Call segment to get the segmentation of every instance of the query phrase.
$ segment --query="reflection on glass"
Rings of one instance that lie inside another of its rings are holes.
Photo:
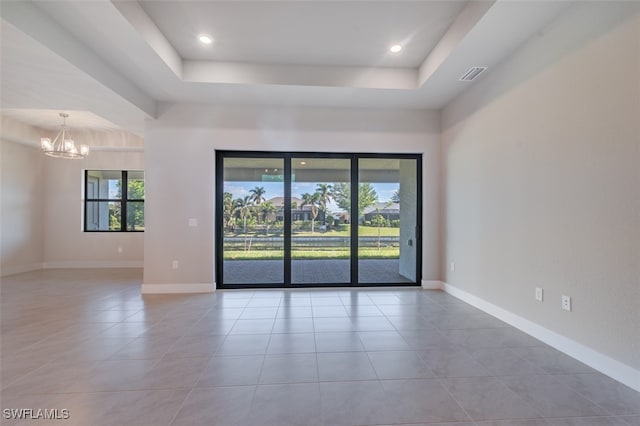
[[[144,200],[145,196],[144,185],[144,171],[127,171],[127,198],[130,200]]]
[[[119,202],[100,201],[100,202],[86,202],[87,213],[87,223],[86,229],[92,231],[121,231],[121,203]]]
[[[92,170],[87,172],[88,176],[88,181],[90,184],[88,198],[91,199],[122,199],[122,171],[94,171]]]
[[[350,283],[350,243],[350,160],[339,158],[292,158],[291,213],[292,227],[291,232],[292,284],[325,283]]]
[[[407,283],[416,281],[416,237],[415,233],[417,220],[417,161],[413,159],[376,159],[359,159],[359,179],[358,202],[359,211],[358,224],[358,236],[359,282],[364,284],[379,283]]]
[[[284,284],[284,179],[283,172],[284,160],[280,158],[224,158],[223,230],[223,283],[228,284]]]
[[[137,201],[128,201],[127,204],[127,220],[126,224],[129,231],[144,231],[144,203]]]

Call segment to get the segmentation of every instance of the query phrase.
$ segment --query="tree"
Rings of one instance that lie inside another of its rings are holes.
[[[370,183],[361,183],[359,186],[358,207],[359,215],[362,216],[364,215],[364,210],[369,207],[375,204],[378,200],[378,196],[372,184]]]
[[[377,227],[377,248],[379,252],[381,248],[381,227],[385,226],[386,222],[386,220],[383,215],[378,213],[378,214],[373,215],[371,219],[371,223],[372,225]]]
[[[126,217],[126,224],[129,230],[144,229],[144,203],[133,200],[144,200],[145,190],[145,183],[144,179],[128,179],[127,184]],[[115,229],[119,230],[121,227],[121,222],[122,210],[118,205],[110,211],[110,229]],[[122,192],[121,181],[117,181],[117,191],[116,198],[122,198]]]
[[[256,205],[260,205],[263,201],[265,201],[264,195],[266,191],[264,187],[255,187],[249,191],[251,195],[250,196],[250,200],[256,204]]]
[[[251,208],[253,205],[251,201],[251,197],[248,195],[243,198],[236,199],[235,204],[234,212],[239,215],[242,222],[242,230],[244,234],[244,251],[251,250],[251,243],[247,241],[249,240],[249,236],[247,233],[247,222],[251,216]]]
[[[400,204],[400,195],[399,190],[396,190],[392,196],[390,200],[393,204],[394,203]]]
[[[228,192],[224,192],[223,197],[223,219],[225,227],[230,227],[232,222],[233,217],[234,203],[232,194]]]
[[[127,193],[128,199],[144,199],[145,193],[145,187],[143,179],[128,179],[127,184]]]
[[[261,204],[260,208],[266,228],[265,234],[268,234],[269,230],[270,223],[275,219],[275,213],[277,209],[273,203],[268,201]]]
[[[336,203],[340,208],[349,213],[353,213],[351,210],[351,187],[350,183],[346,183],[337,183],[333,184],[331,194]],[[378,201],[378,196],[371,183],[360,183],[358,190],[359,194],[358,199],[358,212],[361,217],[365,209]]]
[[[312,218],[311,231],[312,235],[314,233],[315,221],[317,217],[318,213],[318,208],[317,204],[319,200],[319,195],[317,192],[313,194],[306,193],[302,194],[301,199],[302,197],[301,208],[308,204],[311,208]]]
[[[265,188],[257,186],[250,190],[249,191],[250,195],[250,199],[254,205],[254,209],[256,214],[256,218],[259,223],[260,217],[260,207],[261,203],[265,201],[264,195],[266,192]]]
[[[316,185],[316,194],[318,194],[318,200],[324,216],[324,224],[326,227],[327,221],[327,203],[331,200],[331,196],[332,186],[328,184],[321,183]]]
[[[247,249],[247,221],[251,215],[251,210],[252,204],[250,195],[243,198],[239,198],[235,200],[235,205],[234,212],[238,214],[243,224],[243,231],[245,238],[245,252]]]
[[[372,216],[371,220],[371,224],[377,227],[377,245],[378,251],[380,251],[381,245],[381,227],[388,226],[389,222],[387,218],[385,218],[383,214],[382,215],[379,206],[376,210],[376,214]],[[391,199],[389,202],[385,203],[383,209],[388,208],[392,203]]]
[[[332,186],[331,195],[334,200],[339,207],[346,212],[351,212],[351,194],[350,190],[351,186],[350,183],[341,182],[343,183],[334,183]]]

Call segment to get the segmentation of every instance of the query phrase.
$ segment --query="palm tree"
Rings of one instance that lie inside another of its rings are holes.
[[[243,231],[245,238],[245,250],[246,252],[247,240],[247,221],[251,214],[251,210],[252,204],[250,195],[243,198],[239,198],[235,200],[235,206],[234,210],[239,216],[243,223]]]
[[[302,197],[301,207],[304,207],[306,205],[311,205],[312,221],[311,233],[314,233],[315,224],[315,220],[318,214],[318,208],[317,204],[319,200],[319,195],[317,192],[313,194],[306,193],[302,194],[301,199]]]
[[[223,197],[223,218],[225,227],[229,227],[233,218],[234,203],[232,194],[228,192],[224,192]]]
[[[265,188],[257,186],[250,190],[249,189],[250,194],[250,198],[256,207],[255,210],[258,222],[260,221],[260,215],[258,214],[260,210],[259,208],[262,202],[265,201],[264,195],[266,192]]]
[[[249,191],[251,195],[250,196],[251,201],[253,201],[256,205],[260,205],[263,201],[265,201],[264,195],[266,191],[264,187],[255,187]]]
[[[399,190],[396,190],[392,196],[390,200],[392,202],[398,204],[400,204],[400,195]]]
[[[316,194],[318,194],[318,198],[324,217],[324,224],[326,227],[327,219],[327,204],[331,199],[332,190],[334,190],[330,184],[319,183],[321,184],[317,184]]]
[[[260,209],[262,213],[264,222],[266,226],[266,230],[265,234],[268,234],[271,221],[274,217],[277,209],[275,205],[268,201],[261,204]]]
[[[251,208],[253,205],[251,201],[251,197],[248,195],[243,198],[238,198],[235,202],[235,210],[238,214],[242,220],[242,228],[244,235],[244,251],[247,251],[247,247],[251,250],[251,243],[247,241],[249,240],[249,236],[247,233],[247,220],[252,214]]]

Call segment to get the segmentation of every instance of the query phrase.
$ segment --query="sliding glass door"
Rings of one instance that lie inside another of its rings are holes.
[[[420,283],[420,226],[421,208],[420,185],[420,155],[326,154],[216,151],[216,281],[219,288],[260,287],[386,285],[414,285]]]
[[[222,197],[218,196],[218,220],[220,224],[219,238],[222,242],[222,282],[231,285],[249,285],[253,284],[284,285],[284,159],[275,157],[225,157],[222,164],[223,176]]]
[[[346,201],[340,198],[336,202],[336,186],[341,185],[349,186],[351,178],[351,159],[345,158],[292,157],[291,171],[291,284],[329,284],[340,283],[346,285],[351,281],[351,238],[349,224],[350,207]]]
[[[359,186],[358,197],[359,211],[358,244],[359,284],[384,283],[416,283],[417,273],[416,269],[418,221],[417,212],[417,159],[379,158],[364,158],[359,160]]]

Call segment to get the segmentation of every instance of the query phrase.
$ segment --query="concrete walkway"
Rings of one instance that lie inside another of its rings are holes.
[[[224,261],[224,273],[223,280],[224,284],[280,284],[284,283],[283,261],[273,260],[238,260],[238,261]],[[350,261],[339,259],[334,260],[324,259],[316,260],[292,260],[292,284],[350,283]],[[399,274],[399,261],[395,259],[371,259],[359,261],[359,282],[363,284],[372,283],[390,283],[407,284],[413,282]]]

